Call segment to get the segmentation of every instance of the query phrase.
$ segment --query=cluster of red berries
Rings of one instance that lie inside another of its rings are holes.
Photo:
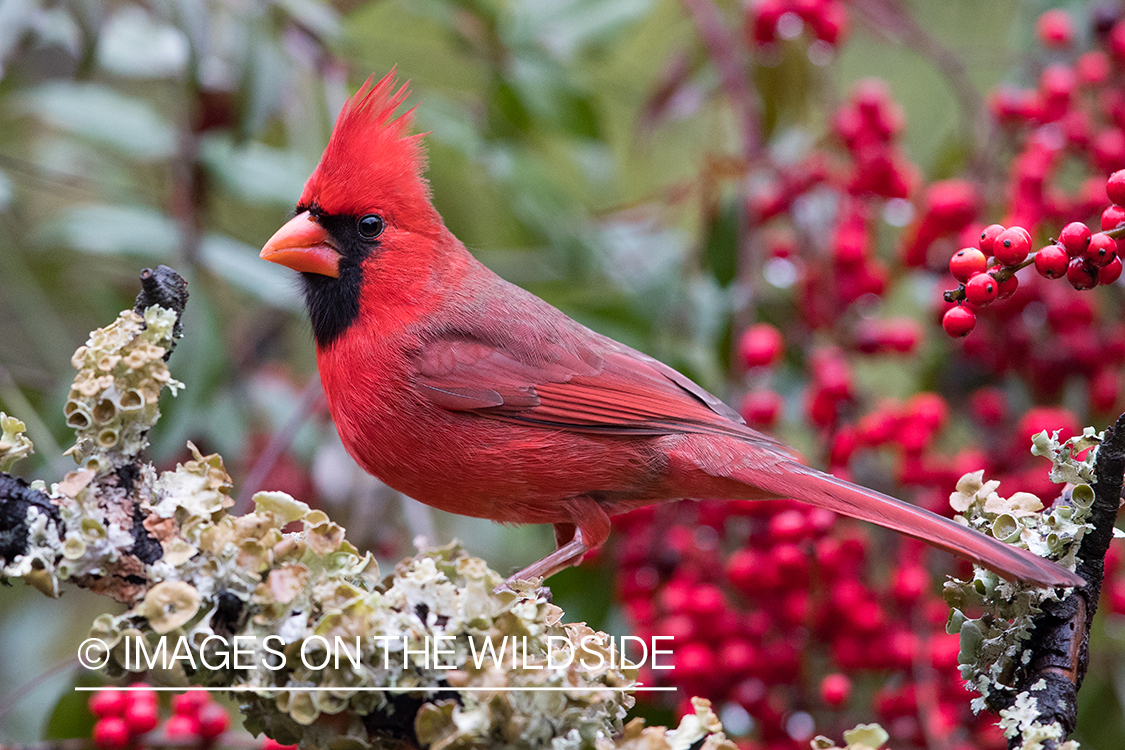
[[[139,682],[126,690],[107,688],[94,692],[88,703],[89,710],[97,720],[93,732],[94,745],[100,750],[124,750],[154,743],[151,739],[144,743],[144,737],[161,726],[162,740],[176,744],[193,743],[203,747],[211,745],[230,728],[230,718],[227,710],[212,700],[208,691],[192,690],[172,696],[171,715],[161,723],[160,710],[156,691]],[[284,746],[263,744],[262,750],[281,750]],[[295,750],[291,745],[287,750]]]
[[[904,236],[900,253],[902,261],[907,267],[922,267],[928,265],[928,253],[940,239],[959,236],[977,217],[980,202],[973,183],[960,179],[951,179],[933,183],[927,187],[923,199],[919,218]]]
[[[773,45],[780,40],[797,38],[807,27],[813,38],[831,47],[836,47],[843,41],[848,29],[848,12],[843,0],[757,0],[748,9],[745,21],[744,32],[748,43],[753,46]]]
[[[129,691],[106,689],[95,692],[88,701],[88,708],[97,721],[93,730],[94,745],[101,750],[120,750],[129,746],[139,737],[155,729],[159,723],[159,711],[156,692],[146,688],[144,684],[137,684]]]
[[[617,537],[618,593],[639,637],[671,634],[674,670],[643,673],[642,681],[681,687],[680,696],[701,695],[714,701],[743,748],[778,750],[805,748],[814,733],[838,734],[858,721],[878,720],[889,730],[895,747],[926,746],[926,737],[937,738],[950,748],[1004,748],[1004,739],[988,716],[973,717],[957,667],[958,639],[943,632],[949,609],[937,594],[926,564],[927,548],[913,540],[882,539],[877,553],[866,528],[825,511],[787,501],[752,503],[708,501],[642,509],[614,519],[625,531]],[[899,560],[888,576],[873,573],[868,558],[872,554],[882,561]],[[733,710],[753,721],[740,721]]]
[[[1072,49],[1075,35],[1071,18],[1066,12],[1057,9],[1044,14],[1039,21],[1039,40],[1050,51],[1050,63],[1040,69],[1036,88],[1001,87],[992,95],[991,106],[994,119],[1007,128],[1017,147],[1009,179],[1008,224],[1032,226],[1047,222],[1062,222],[1089,217],[1099,210],[1101,186],[1098,177],[1125,166],[1125,91],[1119,83],[1125,66],[1125,23],[1095,8],[1090,19],[1095,47],[1081,54]],[[1090,177],[1069,195],[1064,185],[1075,183],[1072,172],[1074,164],[1085,164]],[[1071,165],[1066,180],[1057,180],[1065,165]]]
[[[1032,264],[1040,276],[1047,279],[1065,278],[1075,290],[1082,291],[1115,283],[1122,274],[1122,262],[1118,255],[1116,232],[1125,222],[1125,169],[1111,174],[1105,186],[1112,204],[1102,212],[1102,232],[1093,233],[1083,222],[1071,222],[1064,227],[1057,238],[1031,255],[1032,236],[1025,228],[1018,226],[1007,228],[998,224],[989,225],[981,232],[977,248],[963,248],[953,255],[949,263],[950,273],[962,284],[957,290],[945,293],[947,301],[959,303],[946,311],[942,320],[943,329],[953,337],[966,337],[976,325],[976,309],[1013,296],[1020,285],[1015,271]]]
[[[748,327],[740,336],[737,345],[739,357],[743,365],[763,382],[774,366],[780,362],[784,354],[784,342],[781,332],[773,325],[766,323],[760,323]],[[769,429],[777,424],[782,412],[783,399],[776,391],[766,387],[751,389],[743,399],[740,405],[740,413],[749,425],[757,429]]]
[[[853,163],[852,172],[847,184],[848,192],[857,196],[868,194],[885,198],[907,198],[919,179],[917,168],[905,158],[897,143],[906,122],[901,106],[893,101],[886,83],[879,79],[866,79],[856,84],[847,102],[836,112],[832,124],[833,132],[842,140]]]

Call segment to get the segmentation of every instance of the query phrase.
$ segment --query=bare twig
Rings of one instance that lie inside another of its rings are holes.
[[[235,515],[249,511],[252,496],[260,489],[263,482],[278,460],[291,445],[297,433],[317,406],[323,396],[319,375],[315,373],[307,383],[293,412],[285,423],[273,433],[266,447],[258,457],[242,485],[232,511]]]
[[[743,153],[748,164],[756,157],[761,147],[760,119],[755,95],[750,86],[745,61],[740,47],[731,33],[717,7],[709,0],[681,0],[690,14],[698,32],[718,72],[721,84],[735,111],[742,132],[743,142]]]
[[[972,147],[972,170],[977,171],[985,169],[989,157],[987,148],[990,126],[986,108],[981,95],[958,56],[935,38],[921,26],[900,0],[852,0],[851,7],[863,15],[870,24],[928,59],[943,74],[960,106]]]
[[[30,679],[12,691],[0,701],[0,720],[9,713],[25,698],[45,682],[58,674],[76,669],[80,665],[76,656],[58,662],[43,672]]]

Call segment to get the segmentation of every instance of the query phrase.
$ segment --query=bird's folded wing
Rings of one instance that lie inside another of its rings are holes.
[[[431,342],[419,356],[416,386],[434,404],[453,411],[468,411],[506,421],[595,433],[631,435],[659,435],[687,432],[722,434],[774,443],[744,425],[738,414],[686,377],[654,359],[608,340],[603,351],[595,352],[587,346],[576,352],[559,345],[539,345],[534,352],[520,354],[469,337]]]

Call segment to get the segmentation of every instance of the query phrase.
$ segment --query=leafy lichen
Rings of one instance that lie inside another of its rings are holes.
[[[17,461],[30,455],[33,451],[33,445],[30,439],[25,435],[27,425],[22,421],[5,413],[0,410],[0,471],[8,472]]]
[[[960,670],[969,687],[981,695],[971,703],[976,712],[987,706],[989,698],[1008,694],[1013,705],[1001,712],[1001,725],[1010,738],[1022,733],[1023,749],[1035,750],[1043,740],[1063,737],[1059,726],[1043,727],[1037,724],[1035,685],[1020,693],[1015,682],[1029,660],[1028,640],[1045,601],[1061,599],[1059,592],[1001,579],[996,573],[977,567],[971,581],[951,580],[945,584],[945,599],[952,609],[946,630],[961,635]],[[1018,492],[1006,498],[999,494],[999,481],[985,481],[982,470],[963,476],[949,499],[952,507],[960,514],[959,519],[971,527],[1074,569],[1080,542],[1091,526],[1088,522],[1093,497],[1094,465],[1102,436],[1089,427],[1082,435],[1063,441],[1044,432],[1034,436],[1032,454],[1052,459],[1051,479],[1066,484],[1058,501],[1046,512],[1042,500],[1030,493]],[[972,618],[967,612],[980,613]]]

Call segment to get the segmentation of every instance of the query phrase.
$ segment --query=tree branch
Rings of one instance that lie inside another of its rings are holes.
[[[253,513],[233,517],[230,480],[218,455],[205,456],[189,444],[195,458],[160,474],[143,457],[148,432],[159,416],[160,391],[181,388],[166,369],[187,295],[183,280],[169,268],[144,273],[137,307],[91,335],[71,360],[78,370],[65,412],[77,438],[70,452],[80,467],[49,488],[0,473],[0,579],[22,579],[54,597],[62,585],[77,585],[111,597],[130,607],[121,615],[99,615],[80,655],[114,679],[145,671],[174,685],[201,685],[227,690],[239,702],[249,731],[308,746],[433,747],[543,746],[598,737],[598,750],[620,747],[734,749],[705,700],[674,730],[623,721],[637,687],[635,668],[622,662],[622,643],[581,623],[567,623],[534,581],[496,592],[502,577],[455,545],[424,551],[384,576],[370,553],[361,554],[327,515],[281,492],[256,492]],[[6,466],[31,451],[21,421],[1,415],[0,465]]]

